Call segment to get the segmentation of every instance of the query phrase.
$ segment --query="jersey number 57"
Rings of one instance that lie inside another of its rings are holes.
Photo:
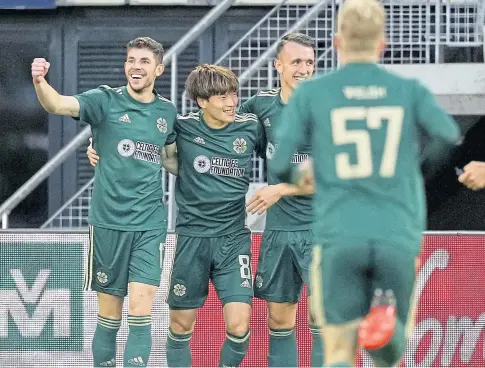
[[[368,129],[381,129],[383,120],[388,121],[386,138],[382,157],[379,168],[379,176],[384,177],[392,177],[395,173],[397,157],[400,143],[404,116],[404,111],[403,107],[397,106],[385,106],[381,107],[347,107],[331,110],[332,137],[334,145],[343,145],[354,144],[356,152],[356,163],[351,163],[350,156],[348,153],[338,153],[335,158],[336,162],[336,170],[337,176],[341,179],[359,179],[369,177],[373,175],[373,160],[372,153],[371,138],[368,130],[364,129],[347,129],[347,122],[351,120],[364,120]]]

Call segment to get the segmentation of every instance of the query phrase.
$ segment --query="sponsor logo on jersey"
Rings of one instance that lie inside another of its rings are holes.
[[[118,151],[121,156],[126,157],[132,156],[135,150],[135,145],[133,141],[128,139],[124,139],[119,142],[118,147]]]
[[[199,155],[201,156],[197,156],[194,161],[194,168],[197,172],[201,173],[205,173],[209,171],[210,169],[210,161],[208,157],[207,156]]]
[[[154,163],[159,165],[161,162],[160,150],[160,146],[153,144],[140,141],[136,141],[136,143],[128,139],[124,139],[119,142],[118,147],[118,151],[120,155],[124,157],[128,157],[132,156],[138,160]]]
[[[304,163],[308,162],[309,158],[309,155],[296,152],[292,157],[291,163],[298,164]]]
[[[243,177],[245,173],[245,168],[240,168],[238,159],[234,159],[218,157],[212,157],[210,158],[203,155],[195,157],[193,166],[196,171],[200,173],[209,173],[213,175],[223,176],[230,177]]]
[[[167,123],[165,119],[161,118],[160,118],[158,119],[157,120],[157,127],[160,132],[164,134],[167,132]]]

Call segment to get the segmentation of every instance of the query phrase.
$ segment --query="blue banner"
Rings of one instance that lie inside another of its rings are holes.
[[[56,0],[0,0],[0,9],[49,9],[56,8]]]

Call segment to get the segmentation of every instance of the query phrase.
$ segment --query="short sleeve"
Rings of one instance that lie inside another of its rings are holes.
[[[169,134],[166,140],[166,144],[164,145],[169,145],[175,142],[177,137],[176,129],[177,119],[178,116],[176,110],[173,115],[172,122],[171,127],[172,125],[172,130]]]
[[[110,96],[107,87],[102,86],[73,96],[79,101],[80,107],[80,113],[78,119],[84,121],[92,126],[95,126],[101,123],[105,120],[107,110],[108,110],[110,102]]]

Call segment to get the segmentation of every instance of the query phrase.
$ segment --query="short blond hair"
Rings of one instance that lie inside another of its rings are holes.
[[[374,51],[377,48],[378,42],[384,36],[385,28],[385,11],[381,2],[377,0],[346,0],[340,7],[338,15],[338,31],[342,40],[342,49],[347,52],[355,52],[357,53]]]
[[[189,75],[186,81],[185,87],[188,94],[191,99],[196,102],[198,98],[204,99],[208,99],[213,96],[220,95],[224,95],[227,93],[237,93],[239,88],[239,83],[235,74],[227,68],[220,66],[208,64],[203,64],[196,67]]]

